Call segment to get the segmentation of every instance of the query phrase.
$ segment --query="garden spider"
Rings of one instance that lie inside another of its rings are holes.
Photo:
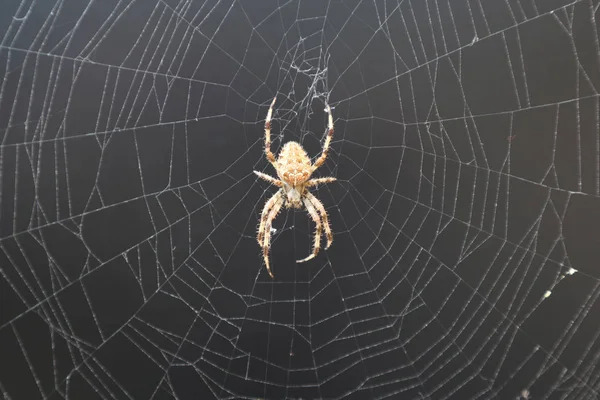
[[[307,257],[296,262],[305,262],[315,257],[320,249],[320,243],[323,227],[324,227],[327,239],[326,250],[332,244],[333,236],[326,211],[322,203],[308,191],[308,187],[334,182],[337,178],[330,177],[310,179],[312,173],[325,162],[334,130],[332,114],[329,105],[325,102],[325,110],[328,114],[328,133],[320,156],[313,165],[305,150],[298,142],[292,141],[285,143],[276,160],[270,148],[271,119],[276,98],[274,98],[269,109],[265,122],[265,152],[267,160],[272,164],[276,171],[279,179],[274,178],[269,175],[256,171],[254,173],[268,182],[280,188],[266,203],[262,212],[257,238],[258,242],[262,247],[265,264],[269,275],[273,278],[269,262],[269,253],[272,222],[278,214],[283,204],[288,208],[301,208],[303,204],[316,225],[313,252]]]

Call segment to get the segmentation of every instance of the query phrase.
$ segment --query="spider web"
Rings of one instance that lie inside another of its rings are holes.
[[[0,5],[0,381],[4,399],[204,399],[208,398],[597,399],[600,388],[600,239],[600,49],[597,0],[425,0],[319,2],[55,0],[10,0]],[[320,153],[326,128],[325,101],[332,105],[336,130],[328,159],[315,176],[337,176],[337,182],[312,190],[330,213],[335,243],[307,264],[294,263],[310,253],[314,225],[305,212],[284,210],[273,223],[271,257],[274,281],[267,274],[255,236],[262,207],[276,189],[255,177],[253,170],[276,174],[264,158],[264,118],[273,95],[279,96],[273,118],[273,151],[289,140],[299,141],[313,158]]]

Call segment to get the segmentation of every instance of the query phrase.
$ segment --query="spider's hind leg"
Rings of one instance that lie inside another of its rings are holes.
[[[277,191],[268,201],[263,209],[261,216],[261,220],[257,239],[263,250],[263,256],[267,270],[272,279],[274,277],[270,269],[269,254],[272,222],[279,212],[284,201],[281,191]]]
[[[327,244],[325,249],[328,249],[331,245],[333,241],[333,236],[327,213],[323,205],[320,200],[319,200],[313,195],[309,192],[307,192],[306,196],[308,200],[312,203],[319,213],[324,227],[327,240]],[[327,179],[329,178],[324,178]]]
[[[257,239],[258,243],[262,246],[264,240],[265,228],[266,223],[269,213],[273,207],[277,199],[279,192],[278,192],[270,198],[265,204],[262,211],[261,216],[260,223],[258,231]]]
[[[306,208],[309,214],[315,223],[316,225],[316,229],[314,237],[314,245],[312,254],[305,258],[297,261],[297,263],[305,262],[315,257],[319,253],[320,247],[320,242],[322,231],[322,227],[321,218],[312,203],[307,197],[303,201]]]

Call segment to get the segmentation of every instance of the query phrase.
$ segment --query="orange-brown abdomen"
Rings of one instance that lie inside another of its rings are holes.
[[[311,175],[312,165],[310,160],[307,154],[300,144],[292,141],[285,144],[280,153],[277,160],[278,168],[277,168],[280,178],[292,186],[300,185],[309,179]]]

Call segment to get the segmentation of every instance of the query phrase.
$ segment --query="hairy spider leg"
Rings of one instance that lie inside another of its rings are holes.
[[[257,171],[253,171],[257,176],[266,181],[274,185],[279,187],[283,187],[283,183],[281,180],[274,178],[267,174],[262,173]]]
[[[265,265],[270,276],[274,279],[274,276],[270,269],[269,256],[270,243],[272,222],[278,214],[284,202],[284,196],[279,195],[275,203],[269,213],[266,219],[264,235],[263,250],[263,254]],[[276,192],[280,194],[280,191]]]
[[[328,132],[322,152],[320,156],[317,160],[313,165],[313,171],[320,167],[325,161],[327,157],[329,149],[330,143],[332,139],[334,131],[333,119],[330,107],[326,102],[325,106],[325,110],[328,114]]]
[[[278,199],[282,195],[282,191],[279,190],[266,202],[261,215],[260,225],[259,226],[257,239],[258,243],[262,246],[264,238],[266,220],[268,216],[270,211]]]
[[[275,167],[275,158],[270,148],[271,144],[270,133],[271,135],[271,121],[273,110],[274,105],[276,100],[275,96],[269,108],[265,122],[265,151],[266,157],[270,163],[272,163]]]
[[[319,200],[313,195],[309,192],[307,192],[306,197],[314,206],[320,214],[324,227],[327,239],[327,244],[325,249],[328,249],[331,245],[333,241],[333,236],[327,213],[321,201]]]
[[[337,178],[331,177],[322,177],[324,178],[320,178],[310,179],[310,180],[306,182],[306,187],[307,187],[318,186],[316,185],[331,183],[337,180]]]
[[[297,263],[305,262],[315,257],[318,253],[320,249],[320,241],[322,233],[322,228],[321,219],[318,213],[312,203],[308,198],[304,198],[303,202],[308,212],[316,225],[316,229],[314,237],[314,242],[313,253],[307,257],[303,259],[297,261]]]

